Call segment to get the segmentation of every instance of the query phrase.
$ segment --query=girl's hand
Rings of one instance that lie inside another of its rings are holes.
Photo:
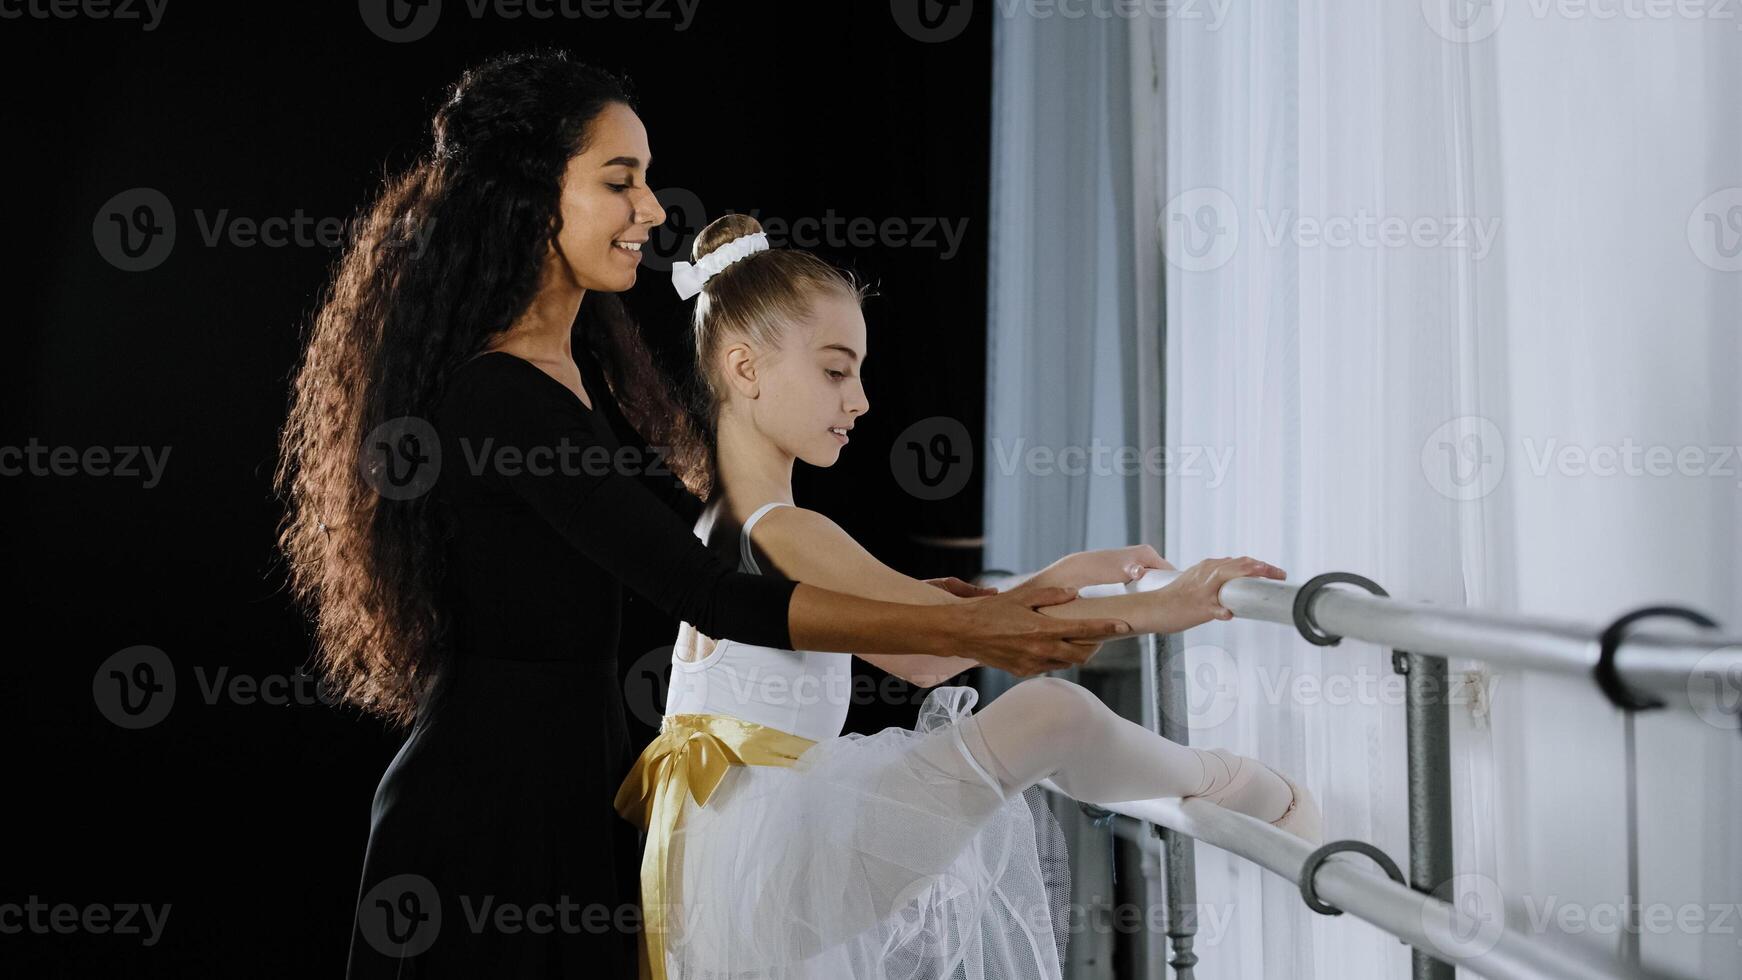
[[[1122,548],[1088,551],[1065,556],[1035,575],[1029,583],[1078,589],[1091,585],[1128,583],[1137,579],[1151,569],[1173,570],[1173,566],[1148,545],[1137,545]]]
[[[1208,559],[1193,565],[1156,593],[1191,620],[1184,628],[1212,620],[1227,620],[1233,617],[1232,612],[1222,605],[1219,598],[1220,589],[1230,580],[1241,577],[1257,577],[1281,580],[1286,578],[1286,573],[1278,567],[1250,557]]]

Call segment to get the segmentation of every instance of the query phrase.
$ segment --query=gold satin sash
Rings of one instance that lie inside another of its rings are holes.
[[[735,717],[712,714],[682,714],[664,717],[658,737],[641,753],[613,801],[618,813],[648,832],[641,868],[643,935],[639,947],[641,980],[665,980],[665,939],[669,906],[667,875],[670,842],[683,813],[683,796],[686,790],[699,806],[705,806],[730,765],[790,766],[815,741]]]

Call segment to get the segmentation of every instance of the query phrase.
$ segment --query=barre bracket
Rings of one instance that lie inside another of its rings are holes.
[[[1343,638],[1323,631],[1312,617],[1310,607],[1320,591],[1327,585],[1335,583],[1347,583],[1361,586],[1373,594],[1388,597],[1388,593],[1381,587],[1369,579],[1354,573],[1344,572],[1327,572],[1313,577],[1299,588],[1293,603],[1293,620],[1299,634],[1310,643],[1321,646],[1336,646]]]
[[[1592,672],[1595,682],[1611,703],[1622,710],[1634,712],[1665,707],[1665,702],[1650,695],[1635,691],[1627,686],[1615,668],[1614,658],[1629,626],[1641,619],[1663,616],[1683,619],[1709,629],[1717,627],[1716,622],[1698,611],[1679,606],[1653,606],[1639,609],[1623,615],[1605,629],[1599,638],[1599,656]]]
[[[1309,908],[1320,914],[1330,916],[1342,915],[1343,911],[1322,901],[1315,893],[1314,877],[1320,865],[1332,854],[1344,851],[1352,851],[1364,854],[1373,859],[1392,880],[1407,887],[1408,883],[1399,868],[1382,850],[1371,844],[1363,841],[1348,839],[1325,844],[1317,848],[1305,859],[1300,872],[1299,886],[1302,897]]]

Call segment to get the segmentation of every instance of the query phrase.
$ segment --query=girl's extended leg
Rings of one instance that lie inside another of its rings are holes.
[[[960,745],[1005,795],[1020,792],[1046,778],[1076,799],[1096,805],[1166,797],[1204,797],[1223,806],[1271,822],[1286,814],[1295,794],[1281,776],[1261,764],[1223,750],[1207,751],[1181,745],[1123,718],[1081,686],[1057,678],[1036,678],[1016,685],[959,725]],[[961,762],[948,758],[949,745],[941,740],[925,750],[933,764],[944,770]]]

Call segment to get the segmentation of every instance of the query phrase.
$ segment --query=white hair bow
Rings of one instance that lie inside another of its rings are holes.
[[[706,281],[730,265],[752,254],[769,248],[767,236],[763,231],[739,237],[705,255],[696,264],[680,261],[674,262],[672,268],[673,284],[681,299],[687,300],[699,293]]]

